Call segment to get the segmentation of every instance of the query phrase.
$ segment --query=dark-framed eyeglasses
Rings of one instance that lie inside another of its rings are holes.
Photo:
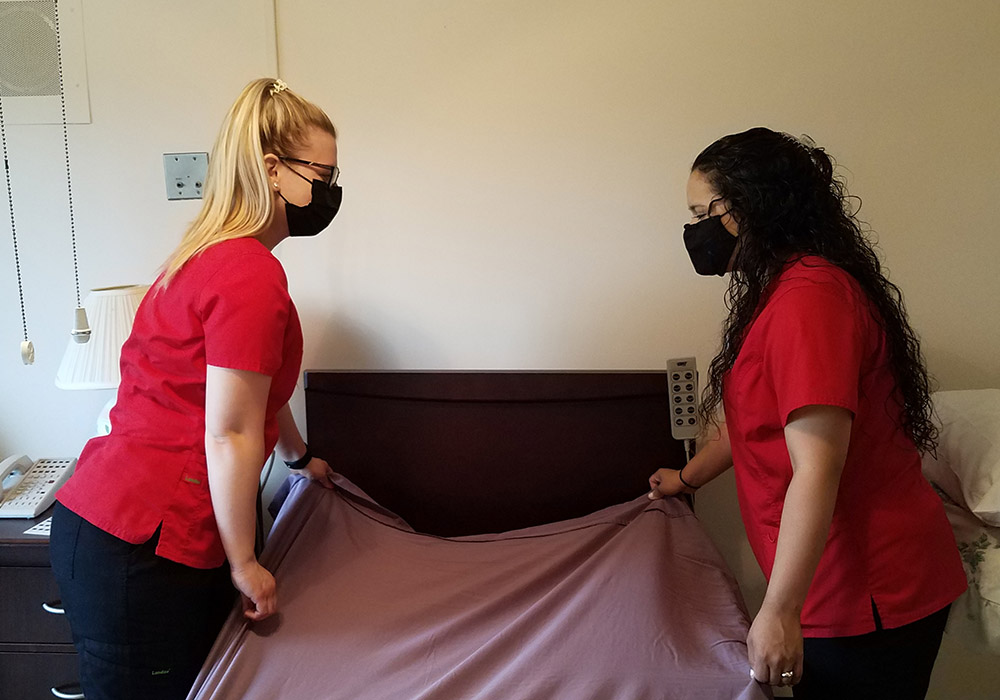
[[[324,183],[329,187],[334,187],[337,183],[340,172],[339,167],[290,157],[278,156],[278,159],[283,162],[292,162],[319,169],[325,173],[325,177],[321,178]],[[295,170],[291,168],[290,169],[304,179],[309,180]]]
[[[692,214],[692,221],[696,223],[700,222],[710,217],[711,213],[712,207],[716,202],[723,201],[724,197],[716,197],[710,201],[706,208],[705,213],[701,214]]]

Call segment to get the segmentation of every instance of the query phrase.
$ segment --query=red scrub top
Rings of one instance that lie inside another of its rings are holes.
[[[57,500],[95,526],[123,540],[136,544],[147,541],[161,526],[157,555],[196,568],[212,568],[223,564],[225,556],[211,504],[205,454],[206,365],[257,372],[273,377],[265,413],[265,454],[271,453],[278,438],[277,411],[289,401],[297,380],[302,356],[302,334],[297,312],[288,294],[286,277],[279,261],[255,238],[241,238],[215,244],[187,262],[163,290],[154,285],[138,308],[131,335],[121,350],[121,381],[116,404],[111,413],[112,434],[89,440],[80,457],[74,474],[58,493]]]
[[[874,631],[873,600],[884,628],[895,628],[918,620],[952,603],[967,586],[956,543],[942,504],[922,474],[920,456],[911,439],[898,427],[901,410],[889,362],[886,338],[862,289],[848,273],[816,256],[793,259],[767,289],[759,313],[747,331],[740,353],[724,384],[724,403],[742,515],[751,547],[767,579],[771,576],[785,495],[793,474],[783,432],[790,412],[807,405],[842,406],[854,415],[849,449],[840,484],[830,533],[800,616],[805,637],[853,636]]]

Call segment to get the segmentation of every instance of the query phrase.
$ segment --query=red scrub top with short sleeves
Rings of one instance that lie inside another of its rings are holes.
[[[724,384],[724,402],[741,510],[750,544],[766,577],[771,576],[785,495],[793,473],[782,431],[791,412],[806,405],[826,405],[846,408],[854,417],[849,447],[830,532],[801,614],[803,634],[808,637],[852,636],[874,631],[873,600],[884,628],[893,628],[914,622],[950,604],[967,587],[955,540],[941,502],[922,475],[919,452],[898,425],[900,411],[885,336],[863,291],[848,273],[820,258],[809,256],[792,260],[766,290],[760,311],[747,332],[738,357]]]
[[[286,277],[279,261],[255,238],[243,238],[216,243],[186,263],[164,290],[154,286],[142,301],[121,355],[121,380],[117,402],[111,413],[112,434],[89,440],[79,459],[75,473],[56,496],[61,503],[94,525],[130,543],[145,542],[161,527],[156,554],[196,568],[213,568],[226,560],[210,500],[205,451],[205,390],[207,365],[257,372],[273,377],[265,413],[265,454],[270,453],[278,438],[277,412],[290,398],[297,380],[302,358],[302,334],[297,312],[288,294]]]

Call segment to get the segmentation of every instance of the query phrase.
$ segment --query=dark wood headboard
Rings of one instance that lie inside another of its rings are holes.
[[[604,507],[634,499],[648,490],[647,478],[660,467],[681,468],[684,459],[683,444],[671,438],[666,372],[580,372],[430,371],[412,372],[306,371],[305,377],[308,441],[312,451],[420,532],[451,536],[505,531],[584,515]]]

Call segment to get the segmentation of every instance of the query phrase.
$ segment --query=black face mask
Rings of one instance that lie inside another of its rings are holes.
[[[724,275],[737,244],[737,237],[732,235],[721,222],[721,216],[713,216],[696,223],[685,225],[683,237],[685,245],[696,272],[701,275]]]
[[[338,185],[329,186],[324,181],[317,179],[312,179],[312,197],[310,203],[304,206],[293,205],[279,193],[286,204],[286,217],[290,236],[295,237],[315,236],[329,225],[338,212],[342,201],[342,188]]]

